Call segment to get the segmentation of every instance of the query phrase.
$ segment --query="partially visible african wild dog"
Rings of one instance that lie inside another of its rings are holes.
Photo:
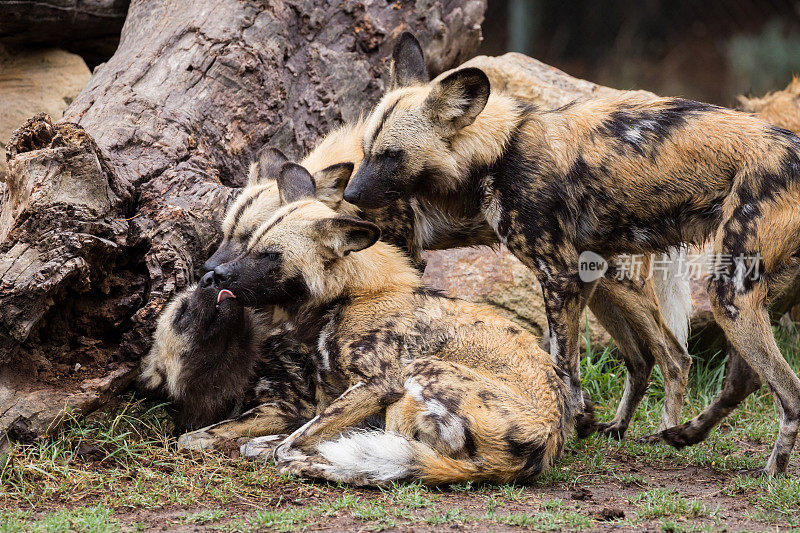
[[[553,111],[541,111],[518,99],[491,91],[488,77],[479,69],[463,69],[429,83],[411,83],[387,93],[368,118],[364,139],[364,160],[344,191],[345,200],[368,209],[403,198],[428,203],[456,218],[485,218],[516,257],[536,272],[543,289],[552,336],[551,355],[569,375],[575,409],[582,407],[578,365],[578,338],[580,315],[596,284],[580,279],[578,256],[589,249],[605,257],[628,253],[650,253],[686,243],[700,243],[713,234],[717,276],[710,280],[709,293],[715,317],[736,350],[770,388],[780,409],[780,433],[765,469],[769,474],[785,471],[800,426],[800,381],[783,357],[774,341],[766,308],[768,299],[780,294],[785,280],[800,264],[800,138],[744,113],[683,99],[628,95],[577,101]],[[703,437],[686,425],[661,431],[659,438],[678,445]],[[654,320],[664,323],[657,305],[640,309]],[[423,80],[421,76],[405,75],[404,79]]]
[[[173,299],[160,316],[152,348],[142,361],[139,387],[149,396],[171,401],[169,410],[179,432],[208,426],[202,434],[194,434],[190,447],[198,447],[231,438],[293,431],[314,415],[314,389],[309,369],[301,363],[307,356],[297,353],[301,348],[291,343],[285,327],[271,327],[263,314],[246,308],[227,291],[220,291],[212,285],[210,272],[196,286],[188,288]],[[218,423],[237,416],[236,422]]]
[[[800,132],[800,77],[795,76],[784,90],[770,93],[762,97],[752,97],[738,96],[739,103],[738,110],[756,113],[765,121],[796,133]]]
[[[758,375],[742,358],[734,348],[729,347],[724,382],[719,395],[698,415],[671,434],[665,435],[656,435],[653,440],[661,440],[664,436],[672,446],[681,447],[699,442],[705,439],[711,430],[735,408],[746,397],[761,386],[761,381]],[[758,117],[774,125],[791,131],[796,134],[800,133],[800,78],[795,77],[784,90],[770,93],[760,98],[739,97],[739,110],[756,113]],[[775,307],[785,308],[795,302],[800,291],[800,272],[798,272],[786,293],[778,298],[774,298],[775,304],[772,308],[774,314]],[[796,306],[794,310],[800,310],[800,306]]]
[[[380,229],[374,224],[339,214],[312,197],[315,193],[312,177],[299,164],[285,164],[280,177],[292,192],[284,198],[294,202],[280,209],[254,233],[243,256],[214,268],[214,282],[249,306],[279,305],[287,311],[297,339],[315,350],[313,360],[317,376],[318,415],[290,436],[278,447],[276,454],[281,470],[305,476],[358,484],[382,484],[398,479],[415,478],[431,484],[471,480],[503,482],[529,479],[550,467],[559,455],[572,424],[567,388],[549,356],[536,346],[534,337],[487,307],[447,297],[423,287],[419,273],[399,249],[379,241]],[[351,431],[353,427],[371,416],[385,412],[385,429]]]

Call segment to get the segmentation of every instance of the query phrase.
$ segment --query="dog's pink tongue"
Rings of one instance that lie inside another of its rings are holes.
[[[224,289],[219,291],[217,300],[217,304],[219,304],[223,301],[230,298],[236,298],[234,294],[230,291],[226,289]]]

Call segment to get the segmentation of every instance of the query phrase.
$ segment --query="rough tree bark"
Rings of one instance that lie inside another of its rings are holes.
[[[437,73],[466,59],[478,47],[485,0],[430,2],[389,2],[305,0],[246,2],[234,0],[137,0],[131,4],[116,54],[96,71],[87,86],[56,125],[41,115],[33,118],[17,131],[8,145],[9,176],[0,197],[0,428],[16,439],[27,439],[57,426],[65,407],[85,412],[131,382],[135,360],[147,349],[154,319],[167,299],[190,282],[218,237],[218,218],[258,148],[269,142],[297,156],[309,149],[317,138],[343,120],[353,120],[380,96],[380,78],[396,37],[404,30],[416,32],[425,47],[431,70]]]
[[[7,45],[34,46],[58,46],[83,56],[90,68],[110,57],[116,49],[130,0],[0,0],[0,42]]]

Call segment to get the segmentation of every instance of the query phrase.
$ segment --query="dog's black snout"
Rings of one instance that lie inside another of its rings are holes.
[[[352,204],[357,205],[360,199],[361,195],[361,191],[348,188],[344,190],[343,199],[347,202]]]
[[[214,271],[209,271],[201,278],[200,283],[201,288],[209,288],[214,285]]]
[[[230,273],[228,267],[227,269],[225,265],[218,266],[212,271],[214,283],[219,287],[223,285],[230,280]]]

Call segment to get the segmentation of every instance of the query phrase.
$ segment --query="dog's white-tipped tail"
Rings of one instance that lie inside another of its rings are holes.
[[[410,440],[396,433],[380,431],[351,431],[334,440],[323,442],[317,446],[317,450],[330,464],[323,467],[334,478],[338,481],[359,485],[383,485],[393,481],[411,478],[417,478],[426,483],[433,484],[459,482],[475,478],[479,473],[475,464],[468,460],[458,460],[443,456],[425,443]]]
[[[380,484],[409,477],[413,474],[414,454],[411,442],[402,436],[394,433],[381,431],[351,431],[334,440],[323,442],[317,446],[317,450],[331,465],[325,469],[331,474],[343,482],[362,484]]]
[[[655,292],[659,301],[665,321],[677,339],[684,348],[688,346],[690,320],[693,307],[690,283],[688,277],[680,272],[680,265],[685,264],[687,252],[685,247],[676,247],[670,249],[664,260],[664,266],[663,270],[655,272],[653,278]]]

